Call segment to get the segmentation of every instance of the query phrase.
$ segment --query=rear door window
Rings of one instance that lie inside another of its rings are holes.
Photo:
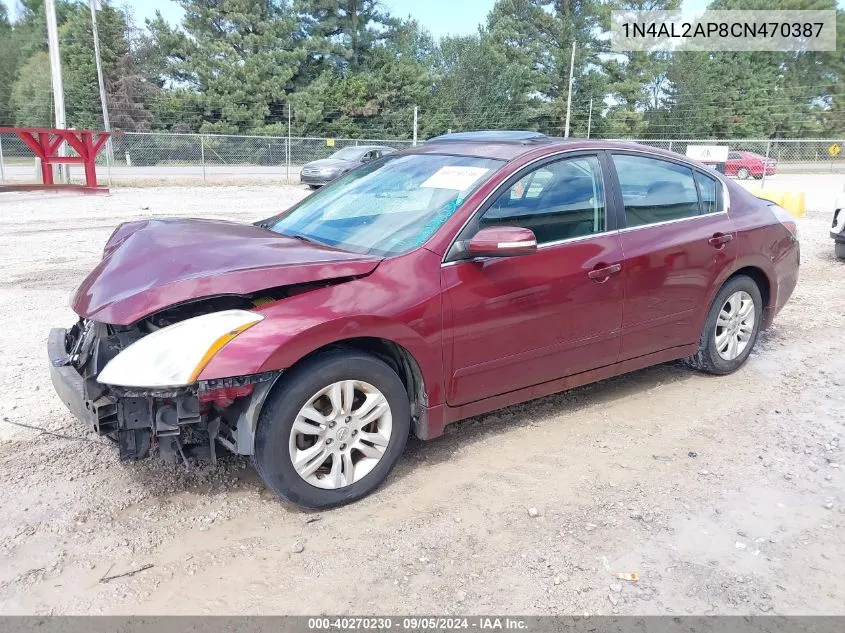
[[[612,157],[620,184],[626,218],[627,227],[642,226],[696,216],[700,214],[698,194],[692,169],[676,163],[655,158],[613,153]]]

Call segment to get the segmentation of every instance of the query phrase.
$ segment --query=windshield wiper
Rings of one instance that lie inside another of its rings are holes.
[[[324,247],[334,248],[327,244],[300,234],[288,233],[279,233],[284,237],[288,237],[305,243],[312,244]]]

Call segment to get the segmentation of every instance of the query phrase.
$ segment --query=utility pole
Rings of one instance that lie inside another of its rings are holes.
[[[591,98],[589,102],[588,126],[587,129],[587,136],[588,140],[590,138],[591,128],[591,121],[592,113],[593,99]]]
[[[64,97],[57,27],[55,8],[55,0],[45,0],[45,7],[48,36],[48,46],[52,83],[54,105],[55,125],[57,129],[66,129],[66,123]],[[67,173],[64,166],[60,166],[61,180],[68,182]],[[64,145],[62,145],[62,153],[64,153]]]
[[[413,146],[417,146],[418,132],[418,107],[414,105],[413,116]]]
[[[286,155],[286,174],[287,184],[291,184],[291,176],[290,172],[291,164],[291,120],[292,114],[291,109],[292,107],[290,102],[287,103],[287,132]]]
[[[89,0],[90,9],[92,21],[92,28],[96,66],[98,79],[104,129],[109,133],[111,132],[106,93],[104,83],[99,40],[96,14],[97,10],[97,0]],[[113,150],[111,136],[107,141],[107,153],[106,158],[110,167],[113,158]]]
[[[570,116],[572,93],[575,53],[576,43],[573,41],[570,65],[568,92],[565,129],[565,138],[569,138]]]

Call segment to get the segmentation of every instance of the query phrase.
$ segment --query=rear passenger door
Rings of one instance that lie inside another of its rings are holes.
[[[687,164],[644,154],[612,152],[611,159],[624,210],[622,215],[621,242],[624,260],[625,297],[623,311],[621,360],[697,342],[712,287],[721,270],[735,258],[735,231],[723,205],[722,183],[704,171],[691,168]]]

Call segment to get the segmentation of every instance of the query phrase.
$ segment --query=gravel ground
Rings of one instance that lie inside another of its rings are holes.
[[[253,220],[270,215],[306,193],[294,187],[253,187],[121,189],[109,197],[0,193],[0,253],[4,271],[0,285],[0,335],[4,361],[0,367],[0,477],[4,483],[0,516],[0,613],[72,614],[374,613],[645,614],[845,614],[845,583],[837,580],[845,554],[845,498],[842,448],[845,358],[838,356],[845,320],[845,288],[827,231],[830,205],[842,182],[840,176],[781,177],[778,183],[806,188],[811,212],[800,223],[803,260],[799,288],[741,371],[721,379],[698,374],[672,362],[450,426],[445,436],[429,443],[412,441],[395,472],[377,493],[349,507],[312,514],[281,503],[261,483],[247,460],[231,457],[218,466],[172,467],[154,460],[121,464],[114,449],[73,419],[52,392],[46,368],[46,335],[50,326],[71,324],[68,295],[95,262],[114,224],[133,218],[175,214]],[[638,573],[639,581],[620,580],[617,573]],[[49,434],[9,423],[43,427]]]

